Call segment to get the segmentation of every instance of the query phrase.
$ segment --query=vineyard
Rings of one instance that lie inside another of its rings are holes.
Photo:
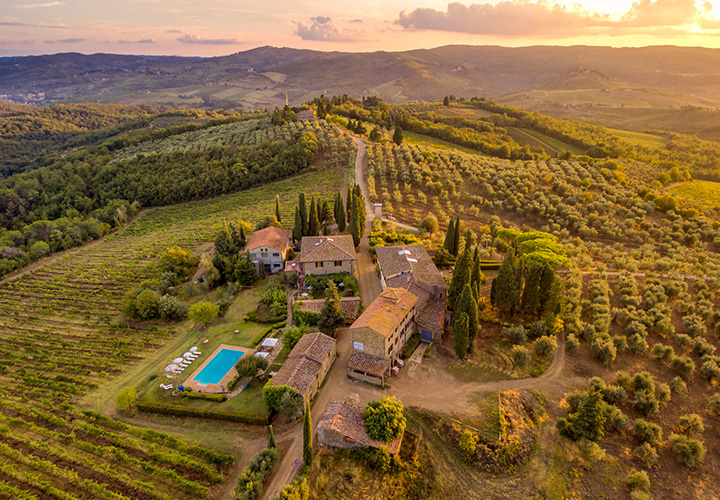
[[[275,212],[275,194],[279,194],[284,220],[292,220],[292,210],[299,191],[326,195],[340,188],[342,169],[322,169],[255,189],[204,200],[148,210],[127,227],[95,243],[57,257],[20,276],[0,283],[0,302],[4,312],[0,320],[0,388],[3,402],[0,406],[0,497],[73,499],[108,498],[195,498],[209,496],[235,459],[179,440],[172,436],[138,428],[78,409],[76,401],[92,391],[102,390],[103,383],[142,362],[156,347],[173,342],[174,330],[160,326],[137,329],[113,321],[124,293],[153,273],[158,254],[171,245],[191,249],[211,240],[224,219],[256,220]],[[346,166],[352,153],[347,141],[325,125],[317,125],[326,164]],[[293,125],[282,128],[255,131],[250,140],[263,140],[262,134],[279,134],[297,127]]]
[[[457,216],[481,234],[495,216],[512,225],[530,227],[556,234],[578,248],[574,254],[578,265],[588,265],[595,260],[601,260],[617,269],[694,272],[720,276],[720,261],[712,251],[720,240],[720,226],[691,205],[685,206],[680,200],[646,188],[636,174],[636,170],[653,171],[651,166],[619,161],[595,162],[572,160],[511,161],[405,144],[399,146],[387,142],[368,144],[368,192],[371,200],[384,203],[383,211],[394,215],[403,222],[416,225],[429,213],[435,214],[442,227]],[[617,251],[607,251],[608,244]]]

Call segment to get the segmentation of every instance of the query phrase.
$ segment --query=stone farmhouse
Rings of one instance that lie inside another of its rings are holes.
[[[324,275],[338,273],[354,274],[356,257],[354,244],[351,235],[303,237],[301,241],[301,250],[298,260],[303,275]]]
[[[290,353],[287,360],[280,369],[270,383],[274,386],[289,386],[309,401],[314,397],[337,356],[335,339],[318,332],[302,336]]]
[[[366,432],[363,416],[363,409],[346,401],[335,400],[330,403],[318,422],[316,433],[318,442],[324,445],[341,448],[386,448],[391,455],[397,455],[400,449],[403,437],[402,433],[394,439],[387,443],[370,438]]]
[[[402,288],[386,288],[367,308],[351,326],[349,330],[353,340],[353,352],[348,362],[348,377],[382,385],[385,377],[398,359],[403,348],[415,330],[416,305],[419,299],[414,293]]]
[[[423,245],[415,245],[375,247],[382,288],[403,288],[408,290],[418,297],[415,322],[421,335],[421,341],[428,342],[441,339],[443,335],[446,315],[446,302],[448,285],[428,254]]]
[[[287,252],[290,247],[289,242],[291,234],[291,230],[274,227],[269,227],[254,232],[250,237],[247,246],[247,250],[250,254],[251,260],[255,265],[259,275],[264,268],[264,272],[269,274],[279,272],[284,269],[284,261],[287,256]]]

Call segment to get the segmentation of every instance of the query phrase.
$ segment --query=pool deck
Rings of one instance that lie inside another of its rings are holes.
[[[248,355],[252,356],[256,353],[254,349],[240,347],[231,345],[221,344],[188,378],[184,383],[184,387],[190,387],[194,392],[209,393],[226,393],[228,384],[238,374],[233,366],[218,384],[212,384],[202,385],[194,379],[205,367],[221,350],[225,349],[245,352],[244,356]]]

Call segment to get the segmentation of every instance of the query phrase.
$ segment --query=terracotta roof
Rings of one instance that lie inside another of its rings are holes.
[[[349,369],[359,371],[378,377],[382,377],[387,371],[389,367],[389,361],[385,359],[367,354],[359,351],[353,351],[347,365]]]
[[[399,451],[403,437],[403,433],[388,443],[370,438],[365,429],[365,423],[363,417],[364,410],[356,405],[343,401],[336,400],[330,402],[327,408],[321,417],[317,425],[318,430],[331,430],[349,438],[361,446],[376,448],[387,448],[389,453],[396,455]]]
[[[291,234],[291,230],[274,227],[268,227],[263,229],[253,232],[247,244],[247,250],[249,251],[257,248],[264,247],[275,249],[282,251],[286,249]]]
[[[346,319],[355,319],[358,315],[361,303],[361,297],[340,297],[340,308],[343,315]],[[311,299],[309,300],[299,300],[298,303],[301,310],[311,312],[319,313],[322,309],[325,303],[325,299]]]
[[[418,297],[412,293],[402,288],[387,288],[373,301],[356,321],[351,325],[350,329],[368,327],[386,337],[390,337],[406,317],[410,314],[418,300]]]
[[[388,287],[398,287],[407,288],[412,282],[417,282],[427,286],[431,292],[433,286],[448,288],[445,280],[433,262],[423,245],[419,244],[412,245],[379,247],[375,248],[378,264],[385,279]]]
[[[288,359],[304,357],[312,360],[321,363],[332,350],[335,347],[336,340],[322,333],[318,332],[309,334],[303,335],[289,354]]]
[[[311,387],[314,380],[316,379],[321,368],[321,363],[304,357],[297,357],[293,358],[289,358],[283,365],[272,380],[271,385],[278,386],[286,385],[292,388],[300,394],[304,396]]]
[[[443,332],[446,312],[446,301],[443,299],[432,299],[424,306],[416,316],[416,323],[434,333],[439,333]]]
[[[301,254],[298,260],[302,262],[337,261],[356,261],[354,242],[351,235],[338,235],[340,236],[320,237],[303,237],[301,243]]]

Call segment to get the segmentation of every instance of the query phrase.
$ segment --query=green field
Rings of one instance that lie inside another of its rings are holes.
[[[404,131],[403,134],[404,140],[412,144],[416,144],[424,146],[431,146],[435,148],[447,150],[455,150],[470,154],[482,156],[488,156],[476,150],[462,146],[446,141],[428,136],[427,135]]]
[[[154,434],[133,426],[81,412],[80,408],[91,408],[103,413],[123,386],[148,384],[151,377],[159,375],[164,363],[197,342],[198,332],[181,323],[172,327],[158,323],[135,329],[114,322],[124,293],[154,274],[158,254],[171,245],[191,249],[207,245],[224,219],[254,221],[274,211],[275,195],[279,193],[283,220],[289,221],[299,191],[326,195],[340,189],[343,168],[318,170],[266,186],[216,198],[148,210],[126,228],[95,243],[49,259],[23,275],[0,283],[0,303],[4,309],[0,319],[0,391],[0,476],[8,483],[0,483],[0,497],[12,496],[25,489],[39,498],[131,498],[186,499],[204,497],[209,488],[222,482],[231,459],[176,438],[198,439],[203,446],[217,441],[210,428],[190,433],[182,422],[174,426],[158,425],[158,429],[173,435]],[[228,314],[227,323],[211,328],[210,336],[233,336],[234,329],[242,329],[236,342],[249,346],[263,327],[252,324],[237,328],[250,303],[241,299]],[[232,404],[259,415],[266,410],[256,387],[232,400]],[[224,424],[217,423],[216,432],[226,435]],[[152,418],[142,422],[152,427]]]
[[[609,128],[608,131],[612,134],[634,145],[644,146],[652,148],[663,148],[667,143],[667,139],[661,136],[650,134]]]
[[[670,188],[668,191],[674,194],[702,204],[709,207],[720,207],[720,183],[708,181],[694,180]]]
[[[584,151],[574,146],[570,145],[548,136],[540,132],[530,129],[524,128],[523,131],[537,138],[541,141],[545,143],[559,151],[564,152],[568,152],[576,155],[580,155],[584,154]]]

